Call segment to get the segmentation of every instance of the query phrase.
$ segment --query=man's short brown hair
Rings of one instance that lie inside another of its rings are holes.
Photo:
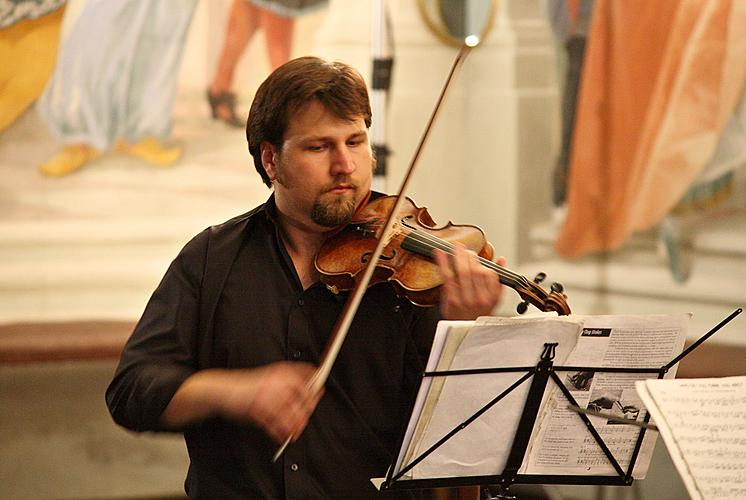
[[[255,167],[266,186],[271,186],[271,182],[262,165],[260,143],[267,141],[280,151],[290,117],[301,108],[316,99],[327,109],[342,119],[353,120],[362,116],[367,128],[371,125],[371,111],[366,84],[359,72],[350,66],[340,62],[329,62],[316,57],[302,57],[290,61],[276,69],[259,87],[250,109],[246,130],[249,151],[254,160]]]

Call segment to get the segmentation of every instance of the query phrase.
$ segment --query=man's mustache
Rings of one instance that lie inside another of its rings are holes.
[[[358,190],[359,188],[359,184],[351,179],[346,177],[337,179],[327,185],[323,187],[323,192],[328,192],[340,187],[353,188],[351,189]]]

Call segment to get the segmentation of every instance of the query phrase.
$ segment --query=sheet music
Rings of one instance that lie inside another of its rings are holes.
[[[463,321],[452,326],[447,321],[438,332],[446,338],[440,353],[430,359],[428,368],[436,364],[439,370],[448,370],[501,367],[529,367],[537,364],[545,342],[559,342],[554,361],[563,361],[575,345],[580,332],[580,322],[573,319],[544,316],[537,318],[481,318],[465,331]],[[412,469],[409,478],[450,477],[464,475],[499,474],[504,467],[530,384],[527,380],[498,404],[452,438]],[[413,415],[410,426],[418,425],[410,434],[411,439],[402,448],[407,454],[398,458],[394,474],[400,470],[402,462],[408,464],[521,377],[524,373],[516,372],[434,377],[430,383],[421,387],[418,399],[423,401],[421,414]]]
[[[746,376],[724,378],[640,381],[636,385],[642,399],[659,428],[670,455],[692,499],[746,499]]]
[[[471,321],[440,321],[437,326],[428,361],[426,367],[426,371],[431,372],[443,367],[447,363],[451,361],[441,360],[441,356],[446,340],[450,338],[450,350],[455,346],[459,345],[463,338],[475,322]],[[431,377],[425,377],[421,383],[406,431],[401,451],[397,459],[394,471],[399,472],[409,444],[414,439],[419,440],[423,427],[419,426],[419,431],[415,439],[415,431],[423,411],[432,413],[432,405],[438,400],[436,395],[430,396],[428,408],[425,410],[426,396],[431,393],[431,387],[434,381],[442,388],[442,379],[438,380]],[[447,353],[445,357],[452,360],[453,354]],[[411,459],[411,452],[406,458]],[[439,388],[434,390],[439,392]]]
[[[621,368],[660,368],[682,352],[690,314],[671,315],[617,315],[583,316],[583,329],[578,343],[566,362],[566,366]],[[548,387],[551,397],[539,418],[524,465],[520,472],[531,474],[553,474],[618,475],[611,463],[586,428],[578,414],[568,409],[569,402],[553,383]],[[646,414],[635,387],[635,381],[647,378],[657,378],[658,373],[568,372],[557,371],[560,378],[581,407],[636,421],[642,421]],[[638,426],[620,424],[602,417],[591,416],[590,420],[624,471],[628,468],[640,430]],[[632,474],[637,480],[645,477],[654,449],[656,433],[647,431]],[[673,378],[677,369],[675,365],[665,376]]]
[[[481,318],[476,322],[440,322],[427,371],[503,367],[532,367],[538,362],[544,343],[559,342],[554,361],[555,366],[660,368],[682,352],[689,315],[603,316]],[[511,372],[424,378],[394,471],[393,476],[527,373]],[[519,421],[530,383],[530,378],[410,470],[402,479],[487,475],[502,474]],[[526,457],[519,473],[570,475],[613,475],[617,474],[577,414],[566,409],[568,402],[551,380],[544,395]],[[635,380],[657,377],[657,373],[643,374],[557,372],[579,405],[630,419],[642,420],[646,414],[635,388]],[[601,417],[589,417],[624,470],[628,467],[640,427],[615,424]],[[633,474],[636,479],[645,476],[657,434],[651,431],[646,434]],[[667,375],[674,376],[675,366]]]

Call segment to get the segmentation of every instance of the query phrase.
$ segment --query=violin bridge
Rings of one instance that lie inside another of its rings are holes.
[[[389,245],[389,244],[401,231],[401,223],[399,219],[393,222],[390,232],[387,236],[387,238],[384,242],[384,248]]]

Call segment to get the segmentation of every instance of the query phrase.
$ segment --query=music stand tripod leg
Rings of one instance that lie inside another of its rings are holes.
[[[509,492],[508,487],[504,487],[498,484],[499,485],[494,485],[486,486],[482,487],[481,492],[481,500],[516,500],[517,497]]]

